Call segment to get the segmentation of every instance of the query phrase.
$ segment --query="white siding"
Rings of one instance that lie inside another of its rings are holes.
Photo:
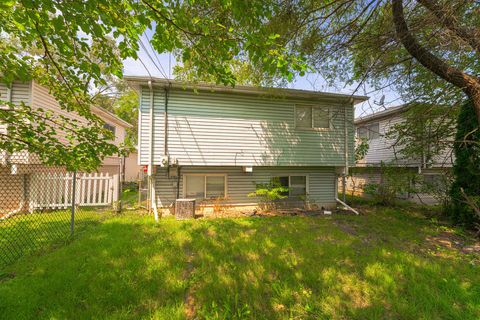
[[[395,139],[386,139],[385,134],[392,130],[395,125],[404,121],[404,119],[401,114],[395,114],[386,118],[382,118],[377,120],[371,120],[361,124],[357,124],[356,128],[376,123],[379,123],[380,138],[369,140],[369,149],[364,159],[358,162],[361,165],[367,164],[368,165],[373,165],[380,164],[382,161],[386,163],[393,161],[399,165],[418,166],[422,165],[422,159],[408,159],[403,156],[399,147],[395,146]],[[448,148],[433,159],[433,167],[451,167],[453,159],[452,149]]]
[[[180,176],[179,193],[180,198],[184,197],[183,190],[183,175],[195,173],[208,174],[227,174],[227,199],[226,204],[250,204],[258,202],[256,198],[246,196],[250,193],[254,192],[257,183],[268,183],[272,177],[286,175],[304,174],[308,176],[309,188],[309,192],[308,200],[320,206],[330,207],[335,204],[335,183],[336,175],[333,167],[255,167],[252,173],[244,173],[241,167],[200,167],[189,166],[181,168]],[[177,191],[177,182],[176,178],[168,178],[166,169],[158,167],[155,180],[156,186],[157,203],[159,207],[167,207],[172,205],[176,199]]]

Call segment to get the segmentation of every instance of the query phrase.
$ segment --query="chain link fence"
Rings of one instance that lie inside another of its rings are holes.
[[[95,173],[91,174],[68,172],[63,168],[47,166],[43,164],[34,156],[25,152],[10,154],[0,151],[0,269],[14,262],[26,254],[47,248],[54,243],[66,240],[79,230],[88,225],[97,223],[112,212],[112,207],[119,204],[119,175],[111,175],[107,173]]]

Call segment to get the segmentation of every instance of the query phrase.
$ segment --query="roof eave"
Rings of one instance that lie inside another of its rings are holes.
[[[127,76],[123,78],[137,91],[138,91],[141,85],[147,84],[150,80],[153,85],[167,86],[172,88],[183,89],[193,89],[203,91],[213,91],[231,93],[239,93],[257,95],[282,95],[295,98],[309,98],[313,99],[317,98],[332,99],[340,99],[352,102],[354,105],[365,101],[370,98],[366,96],[361,96],[323,92],[293,89],[256,87],[250,86],[238,85],[234,87],[230,87],[199,82],[197,83],[191,83],[161,78],[154,78],[139,76]]]

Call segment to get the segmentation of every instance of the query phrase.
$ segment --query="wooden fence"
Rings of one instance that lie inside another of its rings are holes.
[[[29,205],[30,211],[41,209],[65,209],[72,206],[73,184],[74,177],[73,173],[36,173],[31,176],[29,192]],[[80,173],[76,175],[75,188],[75,205],[80,206],[108,206],[119,200],[119,176],[99,173],[84,174]]]

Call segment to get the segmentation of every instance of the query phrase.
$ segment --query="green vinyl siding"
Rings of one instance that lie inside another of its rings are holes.
[[[254,197],[248,197],[248,194],[254,192],[257,183],[268,183],[272,177],[294,175],[303,175],[308,176],[308,200],[318,205],[328,207],[335,204],[335,182],[336,176],[334,167],[255,167],[252,173],[247,173],[243,172],[242,167],[233,167],[227,166],[223,167],[191,166],[181,167],[179,189],[179,198],[184,197],[183,186],[184,176],[190,174],[225,174],[227,177],[227,200],[221,203],[230,204],[255,204],[259,200]],[[169,207],[174,203],[177,193],[177,179],[167,176],[166,168],[157,168],[155,179],[157,202],[158,207]]]
[[[179,165],[234,166],[344,166],[344,115],[346,111],[349,136],[349,163],[354,164],[353,148],[354,144],[353,119],[353,106],[340,104],[333,101],[325,102],[314,100],[289,99],[278,97],[257,96],[235,93],[203,92],[197,93],[190,90],[180,90],[176,89],[169,92],[168,101],[168,152],[170,157],[178,160]],[[303,130],[295,128],[295,104],[323,105],[331,108],[332,125],[330,130]],[[164,132],[165,92],[163,88],[154,88],[154,164],[161,164],[164,153]],[[149,118],[150,95],[148,87],[142,87],[140,102],[140,156],[141,164],[148,164],[150,139]]]

